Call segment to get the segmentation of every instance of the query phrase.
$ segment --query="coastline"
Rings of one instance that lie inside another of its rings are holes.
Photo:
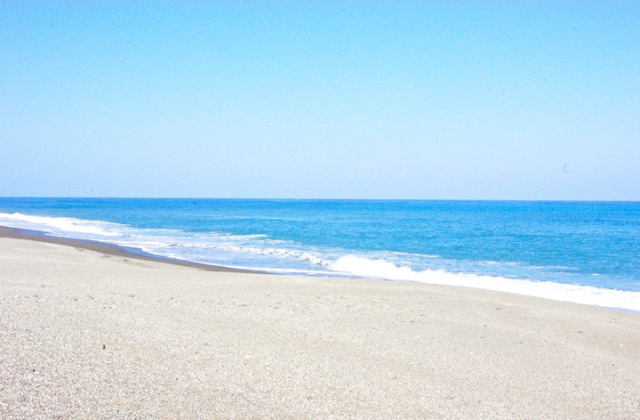
[[[15,232],[16,237],[0,237],[0,378],[0,418],[102,417],[347,418],[490,418],[637,419],[640,413],[637,391],[640,387],[640,314],[477,289],[388,281],[286,276],[213,270],[152,258],[137,258],[136,254],[82,241],[68,241]]]
[[[56,244],[89,250],[112,256],[131,258],[146,261],[151,261],[189,267],[209,271],[242,272],[254,272],[252,271],[187,261],[157,256],[146,253],[143,251],[95,241],[49,236],[44,232],[25,229],[20,229],[3,226],[0,225],[0,238],[10,238],[28,240]]]
[[[600,307],[616,310],[633,312],[640,314],[640,292],[580,284],[560,283],[541,281],[516,280],[506,277],[470,274],[472,281],[460,275],[427,270],[429,279],[425,280],[418,271],[408,273],[404,271],[399,279],[397,273],[405,268],[389,264],[384,270],[392,267],[391,272],[387,271],[383,274],[379,271],[358,272],[352,268],[346,268],[344,276],[328,272],[324,275],[317,272],[314,276],[341,277],[389,281],[409,282],[487,290]],[[281,273],[248,267],[232,267],[192,261],[149,253],[133,246],[111,244],[97,240],[59,237],[46,231],[0,225],[0,237],[16,238],[60,244],[105,253],[111,255],[149,261],[153,261],[201,269],[208,271],[219,271],[268,274],[273,275],[296,275],[296,273]],[[375,265],[377,261],[366,261]]]

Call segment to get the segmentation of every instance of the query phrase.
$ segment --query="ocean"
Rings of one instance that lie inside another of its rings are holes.
[[[640,202],[444,201],[378,200],[176,199],[56,198],[0,198],[0,225],[41,231],[53,236],[92,240],[133,248],[162,257],[283,274],[369,278],[461,286],[502,291],[599,306],[640,311]]]

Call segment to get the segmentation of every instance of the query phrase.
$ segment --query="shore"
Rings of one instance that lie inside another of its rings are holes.
[[[473,289],[384,281],[267,275],[161,260],[101,244],[62,240],[1,229],[0,246],[0,418],[310,418],[549,419],[640,419],[640,314]]]

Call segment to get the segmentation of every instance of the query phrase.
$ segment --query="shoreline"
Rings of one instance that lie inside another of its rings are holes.
[[[505,279],[508,283],[496,286],[490,283],[478,285],[453,283],[429,282],[424,282],[417,280],[397,280],[378,277],[351,275],[344,276],[328,273],[324,275],[314,275],[309,277],[347,278],[374,281],[384,281],[404,283],[430,284],[435,286],[468,288],[474,290],[492,291],[523,296],[597,307],[606,309],[640,314],[640,292],[614,289],[599,288],[592,286]],[[129,247],[90,240],[50,236],[44,231],[10,227],[0,225],[0,237],[14,238],[51,243],[95,251],[110,255],[131,258],[146,261],[152,261],[210,271],[249,273],[256,273],[279,276],[284,275],[298,275],[307,276],[303,274],[270,272],[256,269],[228,267],[211,264],[201,263],[150,254],[138,248]],[[545,284],[553,284],[561,288],[560,293],[581,293],[580,297],[576,298],[571,295],[558,296],[548,292],[545,288]],[[479,277],[492,279],[491,275]],[[516,281],[522,282],[514,287]],[[526,290],[519,289],[526,285]]]
[[[0,418],[123,418],[356,418],[541,419],[637,419],[640,412],[636,389],[640,389],[640,314],[478,289],[390,281],[272,275],[245,272],[207,271],[154,259],[134,259],[130,254],[118,255],[53,242],[2,237],[0,247]]]
[[[89,250],[112,256],[131,258],[146,261],[151,261],[188,267],[209,271],[237,272],[246,273],[254,272],[259,274],[259,271],[246,270],[188,261],[153,255],[138,249],[131,248],[95,241],[60,237],[47,235],[46,232],[8,227],[0,225],[0,238],[10,238],[57,244],[67,246]]]

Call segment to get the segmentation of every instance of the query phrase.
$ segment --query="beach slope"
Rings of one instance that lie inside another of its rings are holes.
[[[640,314],[479,290],[384,281],[283,276],[207,270],[66,245],[6,237],[0,239],[0,418],[366,418],[505,419],[640,419]]]

